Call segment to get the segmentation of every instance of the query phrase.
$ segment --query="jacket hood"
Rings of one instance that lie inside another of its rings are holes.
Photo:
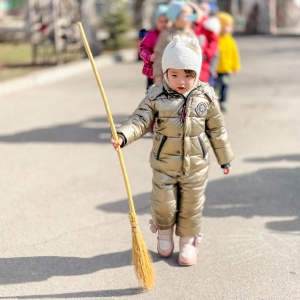
[[[205,21],[204,20],[203,27],[209,31],[216,33],[214,34],[219,34],[221,30],[221,24],[218,18],[216,17],[210,17],[210,18]]]

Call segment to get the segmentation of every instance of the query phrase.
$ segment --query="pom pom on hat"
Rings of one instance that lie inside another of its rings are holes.
[[[168,5],[162,5],[164,4],[160,5],[159,5],[156,10],[155,15],[155,19],[157,22],[158,17],[162,15],[167,15],[168,9],[169,9]]]
[[[182,1],[171,1],[168,6],[168,10],[166,15],[168,19],[169,20],[173,22],[179,17],[182,7],[186,5],[186,2]]]
[[[162,69],[164,74],[169,68],[177,69],[192,70],[196,72],[196,79],[200,78],[199,77],[200,71],[202,63],[202,52],[197,38],[189,36],[183,36],[175,35],[172,40],[166,47],[163,53],[162,60]],[[167,81],[166,73],[164,76]]]

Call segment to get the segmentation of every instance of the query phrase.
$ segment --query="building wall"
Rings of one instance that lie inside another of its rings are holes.
[[[229,1],[219,0],[220,8],[223,9],[230,3],[230,5],[226,10],[232,13],[236,20],[241,21],[240,23],[244,23],[244,29],[248,34],[263,33],[269,33],[273,34],[284,33],[300,33],[300,0],[233,0]]]

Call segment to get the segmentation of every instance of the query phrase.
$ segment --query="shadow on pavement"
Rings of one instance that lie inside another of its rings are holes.
[[[266,226],[269,230],[300,233],[300,203],[299,199],[300,193],[300,167],[296,168],[273,168],[263,169],[256,172],[238,176],[230,176],[219,180],[209,181],[206,191],[206,202],[204,206],[204,216],[219,218],[224,218],[234,216],[238,216],[246,218],[251,218],[256,216],[267,217],[278,217],[278,221],[267,221]],[[109,213],[128,213],[128,200],[124,199],[116,202],[103,204],[96,208]],[[134,203],[136,207],[137,214],[150,213],[150,192],[133,197]],[[246,160],[253,162],[270,162],[284,159],[294,161],[300,160],[300,156],[295,155],[289,156],[278,156],[266,158],[252,158]]]
[[[103,204],[100,205],[96,207],[97,209],[102,210],[108,213],[116,213],[114,212],[121,213],[129,213],[129,209],[128,200],[127,197],[125,200],[121,200],[116,202],[111,202]],[[150,192],[148,193],[144,193],[133,197],[134,204],[135,208],[137,214],[141,215],[142,214],[146,214],[150,213]]]
[[[54,294],[34,295],[20,296],[0,297],[0,299],[52,299],[50,298],[57,299],[65,299],[86,298],[90,299],[93,297],[105,298],[108,297],[120,297],[131,296],[139,294],[141,294],[145,291],[141,288],[127,288],[129,289],[110,290],[94,291],[78,292],[72,293]]]
[[[75,276],[89,274],[105,269],[118,268],[131,265],[132,257],[131,249],[123,252],[109,253],[88,258],[72,257],[47,256],[27,257],[0,258],[0,285],[15,284],[30,282],[37,282],[46,280],[54,276]]]
[[[46,128],[39,128],[21,132],[9,135],[0,135],[0,143],[70,143],[109,143],[111,135],[111,131],[106,116],[101,118],[91,118],[80,122],[55,126]],[[118,115],[113,117],[116,124],[126,119],[126,115]]]
[[[34,129],[9,135],[0,135],[0,143],[70,143],[109,143],[111,135],[111,130],[106,117],[100,118],[91,118],[80,122],[49,127]],[[123,115],[113,115],[115,126],[124,121],[129,116]],[[142,138],[152,138],[151,134],[146,135]]]
[[[300,163],[300,154],[296,154],[294,155],[284,155],[268,157],[252,158],[245,159],[246,162],[262,162],[262,163],[266,162],[283,161],[299,161]]]
[[[246,218],[250,218],[256,216],[286,218],[282,220],[266,222],[266,227],[271,230],[300,233],[300,203],[299,199],[300,191],[300,167],[296,168],[273,168],[263,169],[253,173],[214,181],[209,183],[206,191],[207,201],[204,210],[204,215],[210,217],[219,217],[240,216]],[[261,158],[251,158],[244,160],[248,162],[256,162],[292,161],[300,161],[300,155],[286,155]]]

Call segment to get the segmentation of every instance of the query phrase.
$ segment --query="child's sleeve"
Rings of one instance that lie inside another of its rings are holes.
[[[148,33],[145,37],[141,42],[139,50],[139,54],[140,58],[146,63],[149,64],[153,63],[150,60],[151,56],[153,53],[151,50],[151,43],[150,38],[151,40],[151,35]]]
[[[122,146],[125,146],[133,142],[141,137],[147,133],[149,128],[153,122],[155,118],[155,114],[154,103],[147,97],[142,101],[132,115],[124,122],[123,122],[121,126],[116,128],[117,132],[122,138],[124,143]]]
[[[240,64],[239,51],[236,43],[234,39],[232,41],[232,57],[233,67],[232,65],[233,71],[238,71],[240,68]]]
[[[227,132],[225,126],[224,120],[219,108],[218,100],[212,88],[210,88],[210,92],[206,95],[211,99],[209,106],[208,113],[206,119],[206,133],[210,141],[213,150],[218,162],[222,166],[227,165],[234,158],[232,149],[229,141]]]
[[[168,43],[168,37],[165,29],[159,36],[154,50],[155,56],[156,54],[155,60],[153,64],[153,76],[155,77],[160,76],[162,77],[163,76],[162,67],[162,57],[164,50]]]

